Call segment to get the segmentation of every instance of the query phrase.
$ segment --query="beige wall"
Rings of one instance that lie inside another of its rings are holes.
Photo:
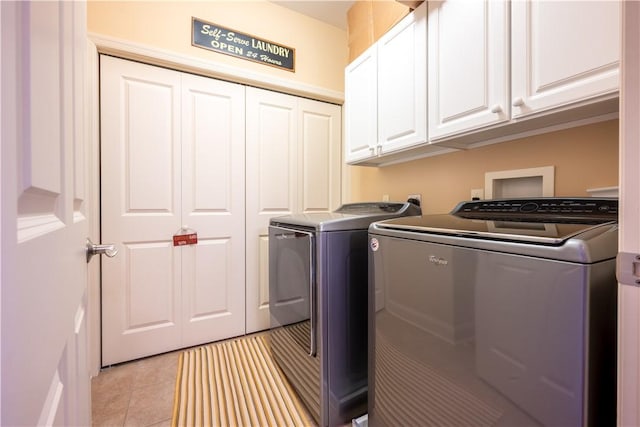
[[[364,167],[349,167],[351,175],[351,201],[381,200],[383,194],[388,194],[391,200],[405,200],[408,194],[421,193],[423,202],[423,213],[448,213],[458,201],[470,199],[470,189],[484,188],[484,172],[547,166],[555,166],[555,196],[588,196],[586,189],[614,186],[618,186],[618,119],[594,124],[482,147],[380,168]]]
[[[373,44],[393,26],[411,11],[409,7],[394,0],[356,0],[347,12],[348,39],[349,49],[349,61],[353,61],[369,47]]]
[[[89,32],[152,47],[195,58],[233,66],[276,77],[340,92],[344,91],[344,68],[348,62],[347,32],[266,1],[103,1],[89,0],[87,10],[87,23]],[[191,20],[193,16],[200,19],[279,44],[295,48],[296,73],[191,46]]]
[[[156,48],[207,61],[223,64],[264,74],[266,80],[271,76],[342,92],[344,88],[344,68],[348,62],[347,32],[266,1],[99,1],[89,0],[87,16],[89,32]],[[618,178],[618,121],[614,120],[495,145],[433,157],[381,168],[359,167],[348,167],[347,173],[350,177],[350,195],[345,198],[351,201],[380,200],[383,194],[388,194],[392,200],[404,200],[409,193],[422,193],[425,213],[440,213],[449,211],[458,202],[469,198],[471,188],[484,188],[484,172],[554,165],[556,169],[555,194],[562,196],[585,196],[587,188],[616,186]],[[278,43],[296,48],[296,72],[293,73],[191,46],[191,20],[192,16]]]

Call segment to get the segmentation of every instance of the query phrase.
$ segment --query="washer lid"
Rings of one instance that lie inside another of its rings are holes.
[[[595,228],[603,224],[613,224],[617,221],[605,220],[595,220],[588,223],[572,223],[548,221],[544,222],[531,221],[531,222],[509,220],[508,218],[498,219],[474,219],[464,218],[450,214],[428,215],[417,217],[410,217],[387,220],[374,224],[375,228],[381,230],[399,230],[420,233],[450,235],[479,239],[487,239],[507,241],[516,241],[548,245],[560,245],[569,239],[578,235],[590,229]]]
[[[361,229],[366,230],[369,226],[371,222],[409,215],[421,215],[420,207],[408,202],[367,202],[365,203],[357,203],[345,204],[333,212],[323,212],[291,215],[272,218],[269,224],[275,226],[292,226],[313,229],[317,231],[329,231],[352,230]]]

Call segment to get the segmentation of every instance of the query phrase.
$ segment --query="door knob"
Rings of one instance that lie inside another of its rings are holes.
[[[88,263],[94,255],[99,255],[104,254],[108,257],[115,257],[118,251],[114,244],[95,244],[87,237],[86,250],[86,258]]]
[[[523,98],[519,97],[517,97],[513,99],[512,105],[516,107],[520,107],[524,105],[524,101]]]

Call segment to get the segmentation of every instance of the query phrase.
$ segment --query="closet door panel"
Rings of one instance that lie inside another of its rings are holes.
[[[103,241],[115,243],[121,250],[117,257],[103,265],[102,290],[103,366],[243,334],[245,329],[245,260],[244,161],[245,127],[244,86],[201,77],[130,61],[102,56],[101,61],[101,105],[102,151],[101,180]],[[173,235],[197,233],[198,244],[174,246]]]
[[[244,262],[245,247],[244,198],[245,173],[244,156],[245,129],[244,86],[188,74],[182,74],[182,225],[184,233],[197,232],[198,244],[182,247],[182,346],[190,346],[244,334],[245,317],[244,294],[245,275]]]
[[[300,213],[323,212],[329,212],[336,209],[340,202],[341,151],[341,106],[305,99],[299,99],[299,142],[300,150],[299,157],[300,173],[302,177],[301,185],[299,189]]]
[[[102,264],[102,364],[108,365],[179,348],[181,339],[180,314],[181,288],[179,248],[172,247],[172,236],[181,225],[181,213],[180,74],[174,71],[110,57],[101,56],[101,205],[102,241],[115,244],[120,249],[117,256]]]
[[[246,110],[247,114],[246,127],[247,178],[246,187],[246,231],[247,235],[246,250],[247,275],[246,280],[246,333],[269,329],[268,272],[268,226],[271,218],[295,213],[299,209],[298,190],[299,173],[298,168],[298,130],[297,97],[249,87],[246,90]]]

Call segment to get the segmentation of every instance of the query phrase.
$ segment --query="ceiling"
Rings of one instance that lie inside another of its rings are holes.
[[[297,12],[337,27],[346,31],[347,29],[347,12],[354,2],[353,0],[328,0],[322,1],[306,0],[282,0],[280,1],[270,0],[274,3]]]

